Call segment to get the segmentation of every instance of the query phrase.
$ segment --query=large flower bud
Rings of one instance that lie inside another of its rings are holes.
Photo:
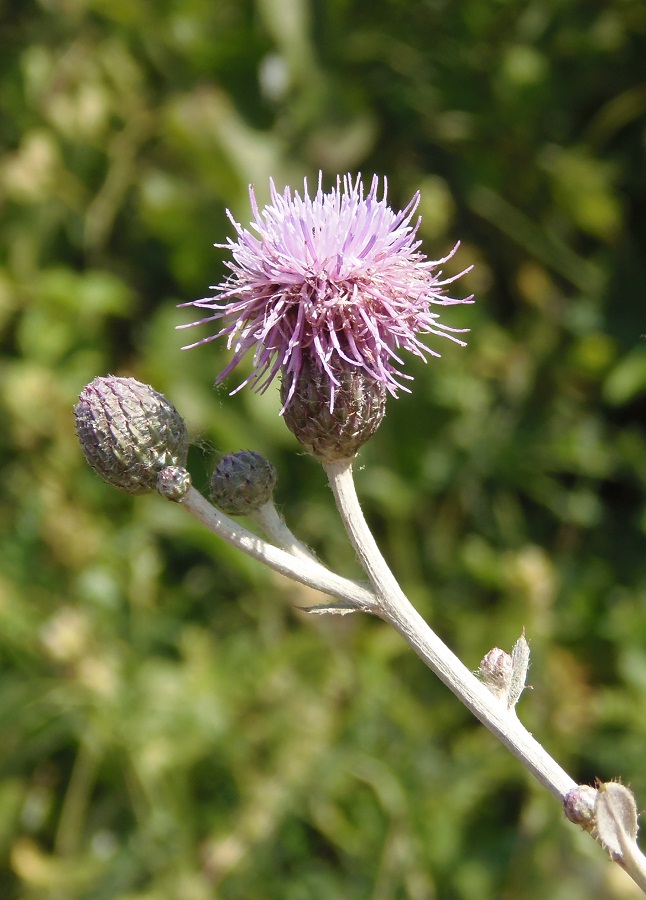
[[[304,354],[298,375],[284,374],[281,386],[281,398],[284,404],[291,394],[284,411],[284,421],[303,447],[324,463],[353,458],[359,449],[374,433],[381,423],[385,414],[387,391],[383,383],[376,380],[361,367],[337,363],[333,371],[339,384],[333,384],[328,373],[321,367],[316,358]],[[331,410],[331,395],[333,391],[333,406]]]
[[[108,376],[95,378],[81,393],[74,411],[78,437],[87,461],[102,479],[126,493],[141,494],[156,490],[159,472],[169,466],[184,466],[187,458],[188,441],[185,423],[176,409],[166,398],[151,387],[132,378]]]

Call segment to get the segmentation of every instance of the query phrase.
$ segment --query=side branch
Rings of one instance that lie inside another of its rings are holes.
[[[298,582],[348,603],[357,611],[377,613],[376,599],[370,590],[355,582],[337,575],[313,559],[299,558],[267,542],[242,526],[214,507],[194,488],[190,487],[188,491],[178,504],[214,533],[255,559]]]

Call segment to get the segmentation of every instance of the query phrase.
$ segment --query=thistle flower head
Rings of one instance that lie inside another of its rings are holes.
[[[360,175],[354,180],[348,174],[328,193],[323,192],[321,175],[315,195],[310,197],[306,180],[302,196],[288,188],[281,194],[271,181],[271,202],[260,211],[252,186],[249,191],[254,219],[248,231],[228,214],[238,236],[219,246],[231,250],[230,275],[213,289],[217,295],[186,304],[213,311],[192,326],[219,322],[219,330],[189,347],[225,336],[234,356],[216,380],[224,380],[250,350],[253,354],[253,371],[235,390],[247,384],[262,392],[280,371],[291,387],[283,401],[284,413],[296,389],[304,358],[313,361],[329,382],[329,406],[332,411],[340,384],[338,372],[348,369],[360,370],[395,396],[411,376],[401,372],[403,349],[421,358],[440,355],[421,341],[420,336],[430,334],[464,344],[456,335],[462,331],[442,324],[432,306],[470,302],[446,296],[445,287],[459,276],[443,279],[437,267],[451,257],[431,262],[419,250],[418,221],[412,221],[420,199],[417,193],[403,211],[396,212],[388,205],[386,180],[381,191],[377,175],[366,194]]]

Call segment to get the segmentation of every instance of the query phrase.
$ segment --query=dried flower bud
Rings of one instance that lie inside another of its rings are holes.
[[[284,374],[281,386],[281,399],[285,405],[284,420],[303,447],[323,462],[332,462],[353,458],[360,448],[375,432],[381,423],[385,414],[387,392],[386,387],[371,376],[364,369],[348,364],[335,364],[334,374],[338,384],[333,383],[330,376],[313,357],[304,354],[298,375]]]
[[[134,379],[109,376],[95,378],[81,393],[74,411],[78,437],[87,461],[106,482],[127,493],[142,494],[156,490],[158,472],[169,466],[183,466],[186,462],[188,442],[184,421],[173,405],[164,396]]]
[[[211,499],[215,505],[228,515],[246,515],[262,506],[271,499],[276,485],[277,475],[274,466],[259,453],[251,451],[241,451],[224,457],[218,464],[212,475],[210,486]]]

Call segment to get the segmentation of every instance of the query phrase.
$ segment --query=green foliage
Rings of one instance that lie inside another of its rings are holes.
[[[395,634],[367,618],[314,621],[290,609],[312,598],[219,543],[158,497],[128,498],[100,483],[80,456],[70,411],[83,384],[109,372],[149,381],[184,413],[195,441],[189,461],[196,485],[206,487],[215,453],[255,449],[274,461],[279,473],[279,503],[298,535],[346,574],[358,574],[320,472],[279,421],[277,393],[228,395],[211,387],[228,354],[215,344],[183,353],[176,326],[192,319],[175,305],[204,295],[223,276],[222,254],[211,247],[232,233],[224,209],[247,221],[247,184],[252,180],[262,202],[271,175],[281,184],[357,170],[387,175],[393,205],[422,188],[424,250],[436,258],[461,239],[455,266],[476,265],[460,284],[478,304],[449,312],[451,324],[472,328],[467,350],[449,346],[426,367],[410,362],[415,390],[397,401],[361,457],[358,487],[385,554],[417,606],[472,669],[494,644],[509,649],[524,625],[533,650],[532,691],[520,703],[522,719],[578,781],[622,775],[645,804],[646,670],[646,479],[644,306],[644,85],[635,79],[645,52],[646,8],[638,0],[509,2],[230,0],[155,3],[74,0],[3,12],[0,186],[0,460],[0,883],[6,900],[370,899],[619,897],[621,875],[434,678]]]

